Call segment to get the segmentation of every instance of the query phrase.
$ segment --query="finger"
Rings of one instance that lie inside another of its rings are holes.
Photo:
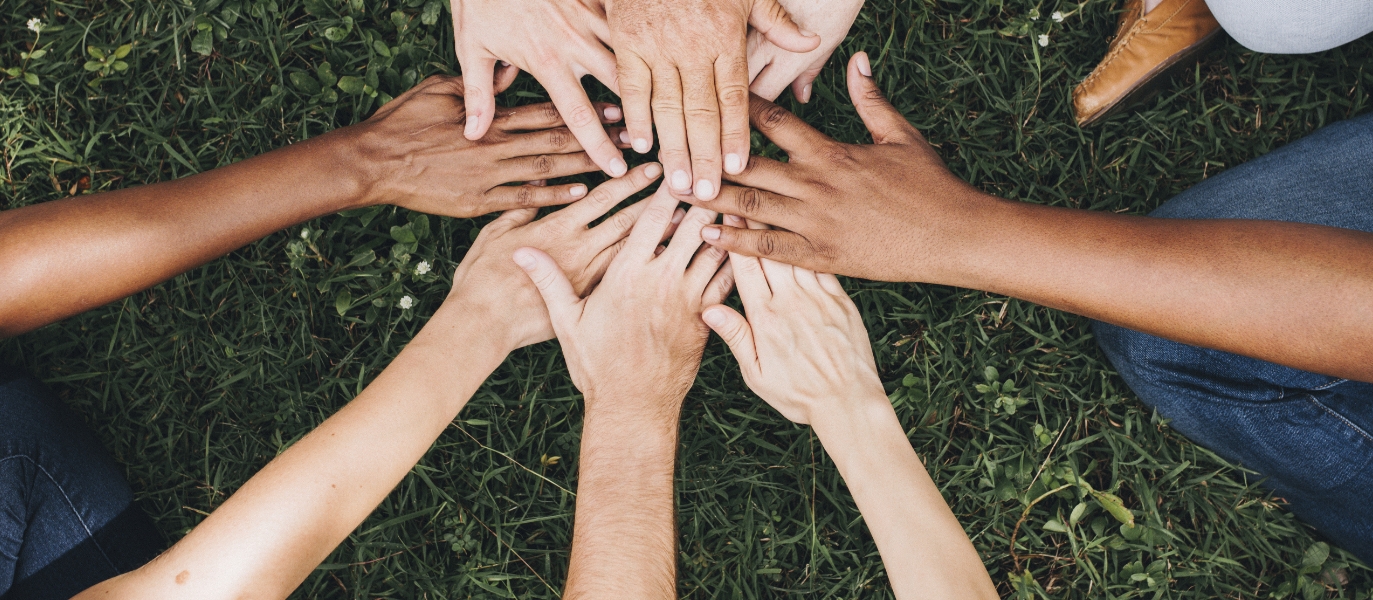
[[[617,68],[619,88],[625,116],[626,125],[634,150],[642,155],[648,153],[652,147],[654,115],[651,107],[653,88],[653,75],[648,65],[635,55],[625,52],[618,57]]]
[[[596,41],[590,40],[584,40],[584,51],[580,53],[577,59],[579,65],[616,95],[620,97],[619,80],[617,58],[608,48]]]
[[[716,200],[699,204],[725,214],[733,215],[777,225],[784,228],[789,226],[797,215],[799,203],[796,199],[760,189],[749,187],[725,186]]]
[[[848,91],[860,117],[871,133],[876,144],[913,144],[923,139],[916,129],[909,123],[905,117],[890,104],[877,86],[871,75],[872,71],[867,54],[860,51],[850,59],[847,72]]]
[[[680,70],[683,93],[683,106],[692,171],[694,196],[701,200],[711,200],[718,194],[721,169],[721,114],[716,92],[715,66],[708,64],[685,67]]]
[[[698,250],[702,245],[701,230],[716,219],[718,213],[702,207],[692,207],[688,212],[669,243],[667,250],[662,256],[666,259],[671,260],[675,269],[685,270],[692,261]]]
[[[583,184],[570,184],[558,186],[520,185],[516,186],[499,186],[487,192],[485,198],[487,212],[561,205],[575,201],[587,195],[587,187]]]
[[[497,108],[493,127],[505,132],[536,131],[565,126],[561,113],[553,103],[541,103],[530,105],[506,108]],[[620,107],[609,103],[594,103],[593,106],[602,123],[607,124],[618,122],[622,116]]]
[[[653,249],[658,245],[664,234],[672,224],[672,216],[679,203],[664,186],[660,186],[657,192],[652,196],[636,222],[629,236],[624,252],[634,256],[636,260],[648,261],[653,255]]]
[[[692,259],[684,274],[684,282],[692,293],[700,294],[703,299],[710,283],[718,273],[728,257],[728,253],[721,249],[708,245],[702,245]]]
[[[555,331],[558,335],[563,335],[576,322],[576,311],[581,301],[565,273],[549,255],[541,250],[529,247],[523,247],[515,251],[512,258],[531,280],[543,298]]]
[[[817,277],[816,272],[802,267],[791,267],[793,276],[800,288],[811,294],[820,294],[824,292]]]
[[[714,305],[705,309],[702,314],[703,321],[718,335],[725,341],[746,376],[752,378],[756,373],[758,358],[752,330],[747,320],[734,309],[721,305]]]
[[[839,281],[836,276],[829,274],[822,273],[817,275],[820,284],[825,291],[833,295],[841,297],[848,298],[848,294]]]
[[[463,136],[470,140],[480,140],[487,132],[494,118],[495,112],[494,82],[496,59],[489,55],[466,52],[459,60],[465,89],[463,98],[466,112],[466,123]]]
[[[816,66],[802,73],[790,86],[794,96],[797,100],[803,104],[808,103],[811,97],[813,88],[813,82],[821,72],[822,66]]]
[[[732,265],[727,259],[723,266],[719,268],[715,275],[708,284],[702,296],[702,305],[707,306],[722,303],[734,289],[734,281]]]
[[[608,180],[595,188],[584,200],[558,213],[559,218],[566,219],[580,227],[584,227],[604,215],[621,202],[650,185],[662,172],[661,166],[656,163],[649,163],[632,169],[626,177]],[[623,229],[626,233],[629,228]]]
[[[779,230],[753,230],[711,224],[701,231],[702,238],[709,244],[728,250],[729,252],[768,259],[782,263],[805,266],[813,269],[824,270],[823,260],[809,241],[795,233]]]
[[[504,61],[499,61],[493,79],[493,85],[495,93],[502,93],[508,89],[513,83],[520,72],[520,69]]]
[[[587,153],[579,152],[570,154],[550,154],[534,156],[526,156],[504,159],[498,162],[499,176],[521,181],[556,178],[597,171],[598,167]]]
[[[752,306],[759,306],[772,297],[772,291],[759,259],[755,257],[731,253],[729,259],[738,289],[746,309]],[[725,214],[724,222],[727,227],[745,228],[744,219]]]
[[[606,247],[626,239],[627,235],[631,232],[639,217],[649,204],[650,199],[643,199],[620,210],[590,230],[586,243],[592,247]]]
[[[652,112],[660,146],[659,160],[663,163],[666,175],[666,182],[674,193],[685,196],[690,194],[692,189],[692,178],[687,133],[683,108],[682,83],[675,68],[663,68],[653,71],[653,87]]]
[[[519,209],[508,210],[504,212],[497,218],[487,225],[487,228],[506,229],[512,229],[532,222],[537,215],[539,209],[533,208]]]
[[[755,0],[750,15],[750,24],[769,41],[787,51],[799,53],[813,51],[821,45],[821,38],[812,32],[802,30],[793,20],[784,7],[775,0]]]
[[[727,174],[737,174],[743,171],[747,164],[750,152],[751,132],[748,118],[749,104],[749,92],[747,59],[741,56],[731,60],[722,58],[716,62],[715,80],[720,112],[720,145],[723,156],[723,168]],[[714,189],[719,189],[718,178]]]
[[[783,291],[795,290],[797,285],[794,269],[791,265],[767,258],[759,258],[762,270],[768,281],[771,291],[775,295]],[[748,230],[770,230],[774,228],[768,224],[752,219],[745,218],[744,221]]]
[[[785,109],[759,97],[753,95],[750,106],[750,122],[756,129],[790,155],[800,155],[813,148],[823,147],[835,143],[832,139],[816,130]]]
[[[600,115],[589,100],[580,82],[569,73],[563,73],[556,77],[540,78],[567,126],[596,165],[612,177],[620,177],[628,171],[627,165],[621,153],[610,139],[602,124]]]
[[[624,150],[632,148],[632,141],[627,129],[620,127],[611,127],[606,129],[617,148]]]

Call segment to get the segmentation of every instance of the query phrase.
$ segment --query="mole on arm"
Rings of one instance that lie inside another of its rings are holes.
[[[189,579],[190,574],[188,570],[183,570],[176,576],[175,581],[178,585],[183,584]]]

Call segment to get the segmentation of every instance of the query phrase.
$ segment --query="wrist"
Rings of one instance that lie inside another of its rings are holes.
[[[826,409],[812,412],[810,418],[812,428],[836,463],[847,462],[849,458],[869,450],[874,442],[898,437],[904,441],[905,434],[887,396],[877,391],[869,391],[847,402],[829,402]]]
[[[1006,258],[992,251],[999,237],[1007,234],[1006,230],[998,225],[1009,205],[1018,204],[985,193],[965,184],[946,205],[937,221],[920,227],[933,227],[922,254],[904,262],[913,271],[908,271],[905,280],[976,289],[986,289],[978,286],[985,278],[987,265]]]
[[[332,131],[314,139],[331,145],[328,152],[329,170],[338,182],[342,182],[352,191],[338,211],[362,208],[384,203],[386,192],[382,189],[383,175],[394,168],[386,162],[390,154],[386,151],[388,146],[385,141],[370,133],[368,123],[364,122]]]

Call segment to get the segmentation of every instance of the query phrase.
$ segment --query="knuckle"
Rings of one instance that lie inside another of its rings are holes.
[[[547,137],[547,142],[552,148],[561,149],[567,146],[571,141],[572,137],[569,131],[562,129],[553,129],[548,132]]]
[[[515,204],[520,208],[528,208],[534,206],[536,202],[536,190],[534,186],[523,185],[519,187],[515,195]]]
[[[765,201],[764,192],[753,188],[744,188],[739,197],[739,208],[742,213],[749,216],[756,215],[761,212],[762,206]]]
[[[822,158],[828,162],[843,163],[851,162],[853,158],[847,146],[839,143],[832,143],[825,146],[821,153]]]
[[[682,113],[682,107],[680,101],[672,99],[654,99],[651,103],[651,111],[657,115],[678,115]]]
[[[745,87],[736,85],[732,85],[719,90],[721,105],[734,109],[747,108],[749,100],[749,90]]]
[[[784,255],[787,249],[785,240],[775,231],[771,230],[764,230],[759,233],[756,249],[759,256],[770,257]]]
[[[705,120],[718,119],[719,115],[718,109],[713,106],[693,106],[686,109],[684,114],[688,120],[699,119]]]
[[[784,108],[774,104],[770,104],[760,110],[757,120],[758,128],[765,133],[775,131],[785,123],[790,115]]]
[[[571,126],[579,128],[587,127],[599,123],[594,111],[588,106],[581,105],[572,109],[568,117],[567,121]]]
[[[633,227],[635,220],[635,216],[627,211],[622,211],[615,214],[610,221],[612,229],[621,232],[626,231]]]
[[[546,122],[560,122],[562,117],[554,104],[546,103],[539,106],[539,117]]]
[[[539,174],[547,174],[553,171],[554,166],[551,156],[536,156],[532,161],[532,167],[535,172]]]

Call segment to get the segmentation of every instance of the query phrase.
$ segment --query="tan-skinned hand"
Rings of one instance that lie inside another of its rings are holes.
[[[977,213],[988,205],[989,198],[951,173],[933,149],[875,87],[866,53],[857,53],[848,65],[848,87],[858,112],[872,134],[874,145],[843,144],[827,137],[777,105],[755,98],[750,111],[753,126],[788,153],[788,163],[756,157],[745,172],[728,178],[740,186],[726,186],[717,200],[702,204],[714,210],[773,225],[777,230],[757,230],[724,226],[710,226],[702,233],[708,243],[732,252],[767,258],[824,272],[881,281],[921,281],[941,283],[955,279],[958,236],[949,234],[977,221]]]
[[[653,196],[599,285],[584,300],[554,259],[538,248],[520,248],[512,256],[542,294],[575,385],[585,394],[588,413],[619,409],[669,420],[674,428],[681,403],[695,378],[709,331],[699,317],[703,307],[722,301],[733,287],[728,267],[721,268],[727,254],[701,243],[700,232],[717,214],[697,207],[686,214],[665,249],[659,250],[659,242],[671,226],[677,201],[662,188]]]
[[[604,44],[610,39],[605,14],[599,3],[591,0],[452,0],[456,52],[462,72],[469,82],[467,121],[464,134],[469,140],[482,139],[492,125],[495,112],[495,94],[510,85],[520,70],[528,72],[542,84],[573,134],[599,167],[614,178],[623,175],[627,169],[622,153],[601,125],[603,119],[620,120],[619,108],[614,108],[610,114],[590,101],[580,79],[589,74],[617,93],[615,57]]]
[[[707,306],[702,319],[726,342],[739,363],[745,382],[756,394],[794,423],[811,424],[836,413],[852,413],[869,407],[857,404],[876,402],[888,408],[869,339],[860,313],[835,276],[768,260],[731,253],[730,262],[747,318],[725,305]],[[726,223],[743,227],[739,217],[725,216]],[[761,231],[762,226],[749,224]]]
[[[706,200],[715,198],[720,188],[720,172],[738,173],[747,165],[750,148],[750,133],[748,125],[749,81],[747,37],[750,24],[778,47],[795,52],[808,52],[818,47],[822,41],[814,34],[800,30],[777,0],[607,0],[605,7],[618,66],[618,87],[622,100],[627,131],[632,147],[642,153],[649,152],[656,127],[666,182],[674,193]]]
[[[779,0],[800,28],[817,33],[822,41],[820,46],[808,52],[800,53],[788,51],[772,43],[756,29],[750,30],[748,40],[748,59],[752,93],[772,102],[789,87],[797,101],[808,104],[812,91],[812,85],[836,48],[846,37],[863,4],[863,0]]]
[[[560,114],[550,103],[497,110],[493,132],[477,141],[466,140],[462,134],[466,120],[464,110],[465,81],[460,77],[432,76],[379,109],[370,119],[335,133],[354,137],[360,155],[356,162],[365,182],[361,198],[365,205],[385,203],[432,214],[465,218],[511,209],[565,204],[586,195],[587,187],[580,184],[553,186],[509,186],[504,184],[544,180],[595,171],[596,167],[563,122]],[[613,105],[601,104],[598,112],[603,113]]]
[[[539,248],[570,278],[570,285],[579,297],[594,288],[626,241],[626,237],[649,202],[647,198],[622,210],[594,227],[588,226],[627,198],[646,187],[662,173],[661,165],[650,163],[635,168],[625,177],[610,180],[595,188],[587,197],[536,221],[537,209],[519,209],[506,212],[484,227],[456,271],[453,288],[444,307],[470,314],[475,311],[485,315],[492,329],[506,332],[509,350],[552,339],[554,332],[541,296],[529,279],[509,259],[515,250],[526,247]]]

